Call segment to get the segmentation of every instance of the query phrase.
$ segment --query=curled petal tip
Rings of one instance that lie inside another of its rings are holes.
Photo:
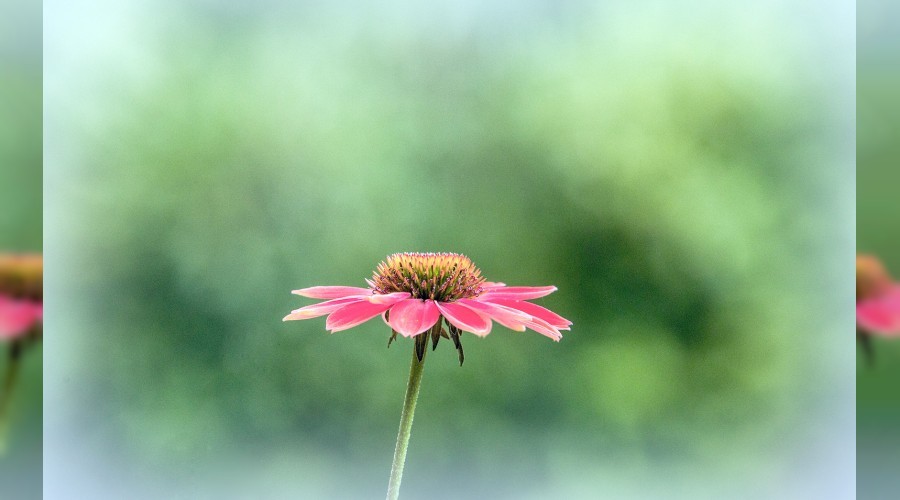
[[[557,329],[567,328],[572,322],[541,306],[529,302],[504,298],[499,298],[490,297],[483,299],[494,304],[517,310],[525,314],[531,315],[533,318],[538,319]]]
[[[286,322],[287,321],[292,321],[308,319],[312,318],[317,316],[307,314],[305,310],[300,312],[294,312],[284,317],[282,321]]]

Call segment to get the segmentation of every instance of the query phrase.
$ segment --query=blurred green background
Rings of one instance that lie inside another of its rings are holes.
[[[895,191],[900,184],[900,171],[897,160],[900,156],[900,145],[896,139],[900,124],[900,96],[897,91],[900,86],[900,37],[894,28],[900,17],[900,9],[896,4],[880,0],[867,0],[858,4],[858,148],[857,235],[859,252],[878,255],[896,279],[900,279],[900,226],[897,215],[900,211],[900,199]],[[858,490],[860,498],[888,498],[894,495],[899,485],[896,472],[900,466],[900,392],[896,383],[900,378],[900,342],[884,339],[875,341],[876,363],[869,367],[860,361],[857,373],[858,417]]]
[[[41,1],[14,0],[0,5],[0,252],[40,252],[42,248],[42,126]],[[42,474],[42,353],[39,347],[26,352],[9,411],[11,429],[6,450],[0,454],[0,498],[30,499],[41,498]],[[6,374],[7,352],[5,343],[0,342],[0,374]]]
[[[379,320],[331,337],[320,320],[282,324],[285,313],[310,301],[288,294],[294,288],[325,284],[361,285],[384,255],[398,251],[455,251],[469,255],[490,279],[518,285],[558,285],[559,292],[538,301],[575,322],[561,343],[497,328],[487,339],[468,338],[463,368],[446,344],[429,356],[402,491],[407,498],[670,498],[677,497],[790,498],[853,494],[851,412],[853,351],[849,351],[852,236],[853,26],[845,26],[853,5],[784,4],[511,2],[362,3],[48,2],[46,60],[47,262],[60,273],[48,276],[48,384],[46,494],[140,498],[379,498],[385,490],[412,345],[408,340],[385,349],[389,332]]]

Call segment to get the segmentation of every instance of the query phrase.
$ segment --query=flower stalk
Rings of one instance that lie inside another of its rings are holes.
[[[403,406],[396,445],[391,470],[387,496],[387,500],[395,500],[399,498],[399,493],[407,452],[415,410],[423,373],[425,356],[428,350],[423,348],[427,340],[427,335],[421,335],[416,338],[416,344],[412,358],[408,383]]]
[[[391,329],[388,346],[400,336],[414,339],[414,350],[391,471],[387,495],[388,500],[398,499],[429,338],[434,351],[441,337],[452,341],[461,366],[464,360],[461,337],[465,331],[481,337],[489,335],[494,321],[512,330],[521,332],[530,329],[557,342],[563,337],[561,331],[569,330],[573,322],[531,301],[547,296],[558,289],[554,286],[508,286],[504,283],[487,281],[469,258],[460,254],[444,252],[436,253],[405,252],[391,255],[379,264],[371,279],[366,280],[368,287],[344,286],[317,286],[295,290],[291,293],[324,301],[293,310],[283,321],[304,320],[327,315],[325,328],[333,333],[349,329],[380,316]],[[446,321],[447,331],[441,326]]]
[[[13,391],[19,373],[21,353],[21,345],[17,342],[10,344],[8,361],[0,390],[0,456],[4,455],[7,449],[10,418],[10,413],[9,409],[11,405]]]

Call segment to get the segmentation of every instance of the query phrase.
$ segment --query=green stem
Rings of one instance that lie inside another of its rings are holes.
[[[21,346],[17,343],[13,343],[9,348],[9,358],[1,392],[0,393],[0,457],[5,453],[8,442],[8,437],[10,413],[9,408],[11,404],[13,391],[19,370],[21,354]]]
[[[407,451],[417,399],[421,383],[425,358],[423,354],[421,362],[418,358],[414,348],[409,377],[394,455],[391,472],[387,495],[387,500],[396,500],[399,496],[399,492]],[[422,334],[427,341],[427,335]],[[427,354],[427,348],[423,351]]]

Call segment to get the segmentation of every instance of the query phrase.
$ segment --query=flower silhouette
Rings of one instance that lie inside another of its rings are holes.
[[[510,287],[505,284],[485,281],[480,271],[468,257],[453,253],[399,253],[388,256],[377,268],[367,288],[344,286],[320,286],[295,290],[294,294],[326,301],[296,309],[283,321],[308,319],[328,315],[325,327],[333,333],[351,328],[380,315],[392,330],[391,342],[399,334],[405,337],[414,337],[429,332],[416,346],[423,345],[429,335],[435,348],[440,338],[451,338],[463,359],[459,334],[464,331],[483,337],[491,331],[492,320],[515,331],[533,330],[556,341],[562,338],[561,330],[570,330],[571,322],[550,310],[528,301],[546,296],[557,290],[554,286],[532,287]],[[443,330],[441,318],[446,321],[448,331]]]
[[[43,317],[42,283],[43,269],[43,263],[41,255],[0,254],[0,340],[13,341],[19,340],[31,333],[36,332],[42,321]]]
[[[857,256],[856,266],[857,276],[856,292],[857,296],[856,301],[857,327],[863,334],[891,337],[900,337],[900,284],[894,282],[882,264],[877,258],[866,255]]]
[[[24,299],[15,299],[5,295],[0,295],[0,340],[14,340],[27,334],[42,321],[43,313],[43,307],[40,302]]]

